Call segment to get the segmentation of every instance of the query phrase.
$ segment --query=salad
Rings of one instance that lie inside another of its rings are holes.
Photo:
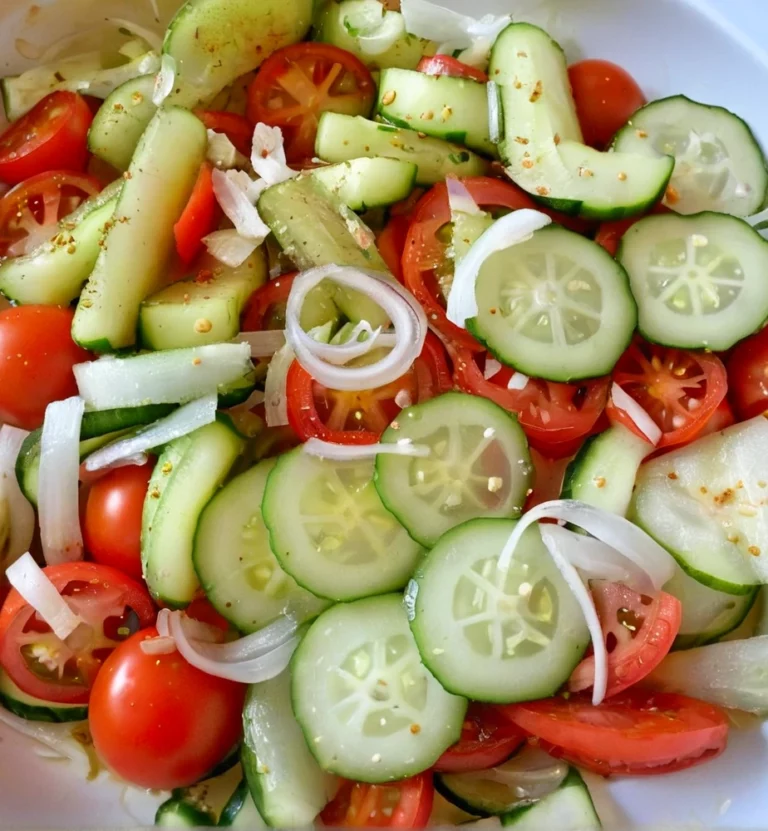
[[[8,126],[0,139],[0,291],[11,304],[0,314],[0,601],[0,723],[51,744],[76,736],[92,766],[138,788],[170,792],[155,816],[159,827],[422,827],[444,823],[517,828],[598,829],[601,823],[583,776],[665,776],[720,756],[739,713],[768,714],[760,588],[768,582],[768,308],[768,170],[759,142],[737,114],[679,95],[651,102],[623,68],[595,58],[568,65],[556,31],[508,16],[474,19],[422,1],[187,0],[162,38],[142,25],[106,18],[117,58],[54,46],[27,72],[0,80]]]

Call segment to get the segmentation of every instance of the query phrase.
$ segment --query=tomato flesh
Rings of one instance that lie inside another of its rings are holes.
[[[452,77],[465,78],[485,83],[489,80],[487,74],[476,68],[460,61],[450,55],[437,55],[422,58],[417,66],[417,71],[430,75],[440,76],[444,75]]]
[[[248,158],[251,152],[254,127],[248,119],[239,114],[222,111],[195,110],[195,115],[202,121],[206,128],[226,135],[238,151]]]
[[[764,329],[737,345],[728,358],[727,366],[729,389],[736,412],[741,419],[749,419],[768,410],[768,329]]]
[[[365,828],[369,827],[424,828],[428,825],[434,798],[434,790],[431,773],[423,773],[415,777],[386,785],[374,785],[349,781],[343,781],[335,798],[321,813],[322,822],[329,827]]]
[[[203,248],[203,238],[214,230],[216,221],[217,203],[213,188],[212,165],[206,161],[201,167],[198,177],[187,204],[181,216],[174,226],[174,233],[177,252],[184,264],[189,265]]]
[[[472,703],[465,719],[460,740],[445,752],[435,764],[434,769],[441,772],[468,772],[488,769],[506,761],[525,740],[525,735],[492,706]]]

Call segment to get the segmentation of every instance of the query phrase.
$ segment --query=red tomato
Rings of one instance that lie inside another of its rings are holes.
[[[402,260],[410,224],[410,217],[406,215],[394,215],[377,237],[377,246],[380,253],[390,271],[400,283],[404,282]]]
[[[274,52],[261,66],[249,89],[247,115],[253,123],[261,122],[281,128],[285,139],[286,157],[289,162],[297,162],[314,156],[315,140],[319,118],[322,112],[329,111],[353,115],[369,115],[377,91],[369,70],[361,61],[349,52],[329,44],[306,42],[285,47]]]
[[[644,217],[636,216],[625,219],[601,223],[594,240],[613,256],[616,257],[621,240],[628,230],[638,221]],[[671,213],[670,209],[661,203],[653,207],[647,215],[653,215]]]
[[[87,135],[93,116],[87,102],[76,93],[67,91],[55,91],[46,96],[27,113],[9,126],[0,137],[0,180],[9,184],[17,184],[37,174],[62,168],[73,171],[81,171],[85,168],[88,156]]]
[[[0,612],[0,663],[16,685],[28,694],[47,701],[72,704],[87,703],[95,679],[109,653],[131,633],[133,614],[138,618],[139,627],[149,626],[155,619],[155,609],[147,590],[141,585],[115,569],[95,563],[76,562],[46,567],[44,572],[71,607],[85,622],[62,643],[15,589],[11,590]]]
[[[157,636],[157,629],[151,628],[137,633],[115,650],[105,663],[93,688],[89,710],[89,723],[96,751],[108,767],[120,777],[140,787],[156,789],[172,789],[192,784],[202,778],[233,749],[242,734],[242,710],[246,687],[202,672],[185,661],[179,653],[148,655],[140,648],[143,641]]]
[[[219,111],[212,111],[196,110],[195,113],[207,128],[226,135],[238,151],[247,157],[250,157],[254,130],[254,126],[244,116],[234,113]]]
[[[480,70],[462,62],[457,59],[447,55],[437,55],[422,58],[417,66],[417,71],[430,75],[442,75],[470,79],[482,82],[488,82],[488,76]]]
[[[727,365],[729,385],[733,403],[739,417],[746,420],[768,410],[768,328],[763,330],[740,343],[730,354]]]
[[[727,398],[722,401],[701,431],[697,438],[719,432],[735,424],[736,418]]]
[[[534,448],[531,448],[531,457],[534,467],[534,475],[533,490],[528,496],[524,508],[526,512],[532,508],[544,502],[559,498],[561,493],[567,468],[571,461],[572,453],[562,457],[550,458],[542,454]]]
[[[588,59],[579,62],[569,67],[569,75],[577,111],[585,143],[602,150],[607,146],[619,129],[625,125],[632,115],[646,103],[644,94],[632,76],[619,66],[606,60]]]
[[[0,421],[32,431],[41,425],[47,404],[78,394],[72,366],[90,359],[90,354],[75,344],[71,337],[71,326],[74,313],[71,309],[52,306],[29,305],[6,309],[0,313]]]
[[[87,198],[101,191],[101,184],[96,178],[85,174],[70,173],[66,171],[56,171],[36,175],[13,188],[0,199],[0,257],[23,255],[50,239],[57,233],[59,220],[71,213]]]
[[[267,282],[254,292],[249,299],[243,312],[242,325],[242,331],[261,331],[271,329],[285,329],[285,309],[296,272],[280,276]]]
[[[725,749],[728,732],[728,718],[719,707],[681,695],[654,692],[637,688],[625,691],[596,707],[583,695],[560,697],[501,707],[502,711],[514,724],[539,739],[539,745],[550,754],[602,775],[634,775],[666,773],[691,767],[715,757]]]
[[[524,734],[492,706],[475,703],[471,703],[465,719],[460,740],[446,751],[438,760],[433,768],[438,771],[454,773],[476,771],[491,768],[507,760],[523,742],[525,738]]]
[[[396,397],[402,394],[412,403],[422,403],[452,388],[452,381],[442,345],[436,337],[429,333],[422,352],[406,375],[392,383],[373,390],[354,392],[345,392],[329,389],[316,382],[297,361],[293,362],[287,376],[287,406],[290,425],[303,442],[313,437],[340,444],[374,444],[407,403],[397,404]]]
[[[199,594],[190,604],[185,610],[186,616],[193,619],[206,624],[225,633],[229,632],[231,627],[229,623],[224,617],[219,614],[204,594]]]
[[[203,246],[202,239],[215,229],[217,203],[213,188],[212,167],[209,162],[203,162],[196,182],[186,206],[181,216],[174,226],[174,234],[176,242],[176,249],[182,261],[188,266],[199,253]]]
[[[726,371],[721,361],[713,354],[686,351],[661,347],[636,338],[614,369],[613,380],[645,409],[664,433],[657,447],[661,449],[687,443],[698,437],[725,397],[728,387]],[[642,434],[627,413],[609,402],[607,410],[610,419],[622,423],[638,435]]]
[[[622,584],[603,581],[592,581],[591,591],[600,620],[608,654],[608,681],[606,697],[614,696],[641,680],[657,667],[670,650],[679,631],[682,618],[682,605],[676,597],[662,592],[655,598],[644,596]],[[590,655],[576,667],[569,681],[569,689],[578,693],[593,686],[596,660]]]
[[[141,551],[140,542],[143,506],[154,463],[148,463],[140,466],[132,465],[115,469],[96,481],[89,490],[84,519],[84,535],[85,547],[95,561],[111,566],[137,579],[142,579]]]
[[[426,772],[409,779],[385,785],[374,785],[344,781],[334,800],[321,812],[321,819],[326,826],[358,828],[375,827],[410,828],[414,829],[425,828],[428,824],[433,805],[434,793],[431,773]]]

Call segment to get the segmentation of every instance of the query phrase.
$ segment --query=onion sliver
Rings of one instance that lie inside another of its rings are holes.
[[[519,372],[515,372],[510,379],[506,387],[510,390],[521,391],[527,387],[530,378],[524,374]]]
[[[339,461],[375,459],[379,454],[397,455],[409,457],[425,457],[430,455],[430,448],[425,445],[415,445],[405,438],[393,444],[345,445],[328,442],[315,438],[311,438],[302,445],[302,451],[309,455],[328,460]]]
[[[489,139],[494,144],[499,144],[502,139],[502,121],[500,97],[500,90],[497,83],[490,80],[487,84],[488,107],[489,129]]]
[[[248,343],[251,349],[251,358],[264,358],[271,357],[285,345],[285,334],[283,330],[262,330],[264,331],[246,332],[241,332],[234,340],[238,342]]]
[[[208,251],[217,261],[236,269],[245,262],[258,246],[257,241],[244,238],[234,229],[226,229],[218,231],[214,231],[201,239]]]
[[[214,193],[219,205],[235,227],[239,235],[246,239],[259,244],[269,235],[270,229],[262,220],[254,204],[264,183],[254,182],[244,171],[225,171],[214,169],[212,176]]]
[[[35,522],[34,510],[21,491],[15,472],[16,461],[22,445],[29,432],[6,424],[0,430],[0,500],[5,502],[5,520],[7,524],[4,542],[0,549],[0,570],[15,561],[28,550],[34,534]]]
[[[361,357],[376,348],[393,348],[397,342],[397,337],[395,333],[382,332],[380,328],[373,330],[368,321],[363,320],[356,324],[343,344],[327,344],[317,340],[313,350],[315,356],[337,366],[342,366],[357,358]],[[361,334],[368,335],[364,341],[359,340]]]
[[[148,655],[154,655],[171,654],[176,651],[176,644],[172,637],[161,637],[149,638],[141,641],[139,645],[142,652]]]
[[[270,186],[275,185],[297,176],[298,172],[290,168],[287,164],[282,132],[279,127],[271,127],[263,123],[255,124],[252,143],[251,164],[255,172]]]
[[[157,107],[161,106],[167,97],[171,94],[175,82],[176,70],[176,63],[174,58],[168,54],[163,54],[161,60],[160,70],[156,77],[152,97],[152,101]]]
[[[611,399],[614,406],[626,413],[651,444],[658,445],[663,433],[656,423],[641,405],[637,402],[617,384],[613,382],[611,390]]]
[[[287,374],[295,358],[294,352],[290,345],[286,344],[273,355],[268,368],[265,383],[265,419],[268,427],[288,426],[287,405]]]
[[[483,213],[464,183],[459,179],[450,175],[446,180],[449,205],[452,213],[457,212],[476,216]]]

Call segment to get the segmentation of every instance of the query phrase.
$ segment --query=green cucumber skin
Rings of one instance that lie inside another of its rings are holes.
[[[49,723],[63,723],[83,721],[88,717],[88,705],[67,706],[45,701],[29,696],[19,689],[2,669],[0,669],[0,705],[19,717],[31,721]]]

